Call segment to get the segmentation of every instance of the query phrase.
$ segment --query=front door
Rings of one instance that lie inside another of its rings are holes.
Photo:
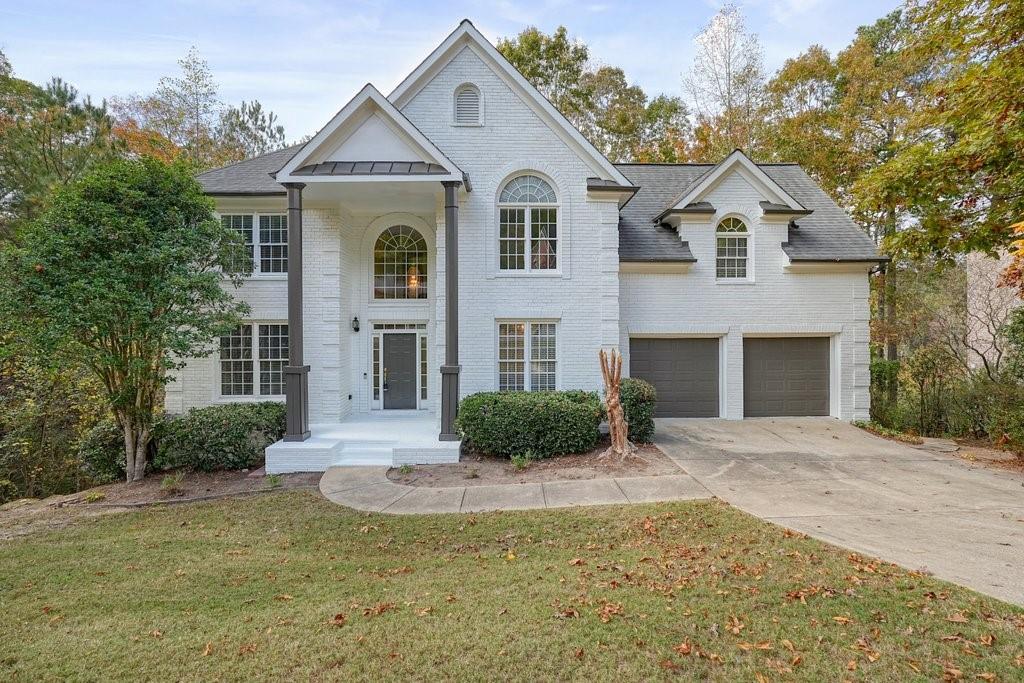
[[[383,408],[388,409],[416,409],[417,374],[416,333],[391,333],[383,335]]]

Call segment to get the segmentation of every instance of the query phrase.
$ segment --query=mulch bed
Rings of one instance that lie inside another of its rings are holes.
[[[463,453],[459,463],[455,464],[413,466],[405,472],[398,468],[389,469],[388,477],[391,481],[408,485],[431,487],[452,487],[518,483],[536,483],[554,481],[681,474],[682,470],[655,445],[642,445],[638,451],[639,458],[632,458],[623,463],[597,459],[609,445],[605,438],[598,448],[586,453],[558,456],[530,462],[525,469],[517,470],[508,458],[472,453]]]

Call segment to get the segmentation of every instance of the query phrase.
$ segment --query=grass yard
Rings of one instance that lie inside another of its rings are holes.
[[[927,577],[855,555],[764,523],[717,501],[464,516],[396,517],[355,513],[330,504],[309,492],[280,492],[259,497],[143,511],[88,521],[72,528],[0,543],[0,680],[401,680],[416,679],[505,680],[631,680],[705,677],[714,680],[1020,680],[1024,675],[1024,610]]]

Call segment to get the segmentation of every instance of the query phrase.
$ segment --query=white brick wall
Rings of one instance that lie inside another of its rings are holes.
[[[833,415],[845,419],[867,418],[869,405],[868,309],[868,279],[865,266],[860,272],[796,273],[785,271],[788,260],[780,246],[788,234],[786,225],[759,222],[761,196],[738,173],[728,177],[704,199],[717,208],[716,218],[705,224],[685,224],[679,229],[697,260],[687,274],[621,273],[620,294],[622,346],[628,358],[628,336],[656,335],[669,336],[704,335],[721,336],[723,417],[737,418],[743,417],[743,335],[811,335],[833,336],[833,371],[837,373],[831,394]],[[725,214],[741,215],[751,232],[753,283],[722,284],[715,279],[715,225]]]
[[[463,50],[403,108],[403,113],[469,176],[474,190],[462,199],[459,216],[460,332],[461,391],[463,395],[496,387],[496,319],[558,319],[558,387],[597,389],[600,385],[597,349],[617,344],[617,211],[615,203],[587,201],[586,177],[597,175],[469,48]],[[496,197],[503,182],[519,171],[535,171],[551,179],[560,199],[559,254],[560,275],[497,275],[497,228]],[[456,87],[471,81],[482,93],[485,121],[482,127],[452,127],[452,97]],[[440,290],[436,299],[438,363],[443,357],[444,297]],[[444,253],[443,209],[438,206],[438,283],[443,277]]]

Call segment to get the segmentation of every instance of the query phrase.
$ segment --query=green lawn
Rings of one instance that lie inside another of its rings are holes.
[[[721,680],[933,680],[958,674],[965,680],[1019,680],[1024,674],[1024,610],[784,531],[715,501],[464,516],[395,517],[361,514],[334,506],[307,492],[284,492],[258,497],[137,512],[90,521],[73,528],[0,545],[0,679],[7,680],[390,680],[409,679],[628,680],[693,677]]]

